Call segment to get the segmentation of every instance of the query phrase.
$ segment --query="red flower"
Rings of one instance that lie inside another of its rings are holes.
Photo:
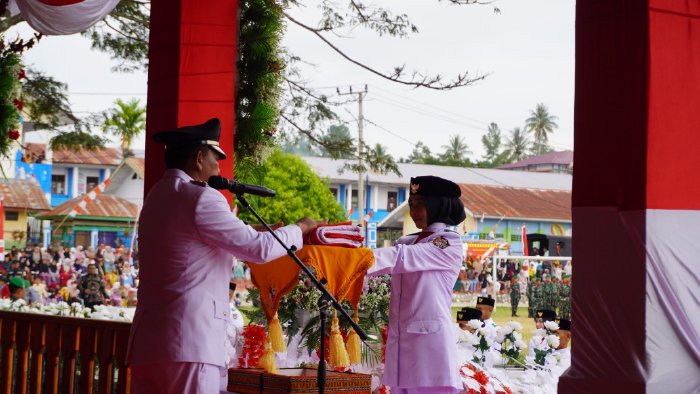
[[[26,78],[26,73],[24,69],[20,69],[20,71],[18,73],[18,79],[21,80],[25,78]]]
[[[489,381],[489,379],[487,375],[482,371],[476,371],[473,377],[474,379],[482,385],[486,385]]]
[[[9,138],[14,139],[12,140],[16,140],[19,138],[20,134],[18,130],[14,130],[10,129],[8,133]]]
[[[244,367],[253,368],[257,367],[259,360],[263,354],[266,337],[264,326],[251,324],[244,328],[243,334],[242,334],[245,340],[241,355],[239,358],[239,367]]]
[[[13,102],[13,103],[17,108],[20,111],[22,111],[23,107],[23,102],[18,99],[14,99]]]

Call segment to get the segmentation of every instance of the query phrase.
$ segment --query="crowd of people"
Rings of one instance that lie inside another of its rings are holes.
[[[39,303],[44,305],[61,301],[70,303],[77,302],[91,308],[96,305],[135,306],[137,301],[136,295],[138,260],[134,260],[129,249],[122,245],[116,248],[106,245],[100,245],[96,248],[79,246],[66,249],[62,246],[42,248],[37,245],[28,245],[23,248],[12,247],[3,257],[0,278],[0,298],[23,299],[29,304]]]

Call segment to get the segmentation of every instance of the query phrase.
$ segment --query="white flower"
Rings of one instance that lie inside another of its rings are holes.
[[[481,337],[474,335],[472,335],[471,340],[471,345],[475,347],[478,347],[480,344]]]
[[[525,342],[520,339],[518,340],[514,343],[516,347],[520,349],[524,349],[528,347],[527,346]]]
[[[551,354],[550,354],[545,357],[545,366],[549,366],[556,365],[557,363],[557,361],[555,357]]]
[[[559,327],[557,323],[552,321],[546,321],[544,324],[545,328],[550,331],[555,331],[559,330]]]
[[[493,340],[491,338],[487,337],[484,339],[486,339],[486,343],[489,348],[492,347],[493,343]]]
[[[547,335],[546,331],[543,329],[537,329],[533,331],[533,336],[543,337]]]
[[[522,340],[522,334],[520,332],[516,331],[514,332],[513,333],[513,337],[515,341],[519,341]]]
[[[522,330],[523,328],[523,327],[519,322],[515,321],[511,321],[507,324],[514,330]]]
[[[551,348],[555,349],[559,346],[560,342],[559,337],[555,335],[551,335],[547,336],[547,343],[550,347]]]
[[[498,328],[503,331],[505,336],[512,334],[514,330],[511,326],[507,325]]]
[[[480,320],[476,319],[473,319],[467,322],[470,327],[471,328],[476,330],[482,327],[482,323]]]
[[[496,342],[497,342],[501,344],[505,341],[506,334],[502,331],[500,330],[497,331]]]

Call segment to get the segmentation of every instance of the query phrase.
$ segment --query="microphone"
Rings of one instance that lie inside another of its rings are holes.
[[[265,197],[273,197],[276,195],[276,191],[260,186],[254,185],[233,181],[221,176],[211,176],[208,181],[208,185],[213,188],[219,190],[227,190],[235,194],[240,194],[245,193]]]

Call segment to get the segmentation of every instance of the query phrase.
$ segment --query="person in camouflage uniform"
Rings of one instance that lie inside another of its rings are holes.
[[[559,316],[564,319],[571,320],[571,292],[570,275],[563,275],[562,280],[562,284],[559,291]]]
[[[533,289],[533,306],[534,310],[544,309],[543,308],[544,303],[543,300],[544,296],[542,284],[541,282],[541,278],[538,277],[536,280],[536,283]]]
[[[510,298],[512,310],[512,317],[518,317],[517,313],[519,302],[521,296],[520,291],[520,285],[518,282],[518,276],[513,276],[510,289]]]
[[[93,308],[97,305],[102,305],[109,296],[106,292],[104,281],[98,274],[97,268],[95,264],[89,264],[87,274],[81,277],[77,288],[80,290],[80,296],[83,300],[86,307]]]
[[[551,277],[548,276],[545,280],[545,284],[542,286],[543,290],[543,304],[542,308],[550,310],[556,310],[558,297],[558,290],[555,284],[551,282]]]
[[[536,286],[536,280],[534,276],[527,282],[526,289],[526,297],[528,301],[528,318],[533,318],[536,309],[535,307],[534,294],[534,290]]]

